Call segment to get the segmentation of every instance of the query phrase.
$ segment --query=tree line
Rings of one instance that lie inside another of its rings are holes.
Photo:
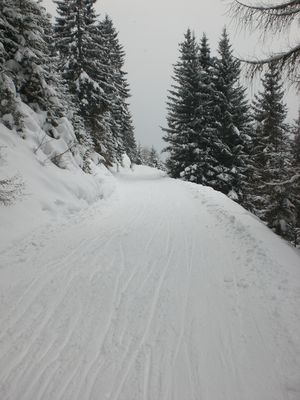
[[[57,16],[54,23],[39,2],[32,0],[0,0],[1,9],[0,18],[0,88],[1,92],[0,119],[8,128],[18,130],[22,136],[23,120],[21,103],[28,105],[34,112],[47,114],[42,127],[48,137],[54,139],[60,136],[57,130],[60,119],[65,118],[71,121],[76,137],[76,146],[70,146],[70,151],[80,152],[83,162],[82,168],[88,173],[91,154],[96,152],[100,154],[104,163],[109,166],[116,162],[121,162],[122,154],[126,153],[134,161],[136,154],[136,145],[133,125],[128,103],[130,92],[124,65],[125,54],[112,20],[107,16],[101,20],[94,9],[96,0],[56,0]]]
[[[142,146],[139,142],[137,146],[136,164],[139,165],[144,165],[159,169],[163,171],[165,170],[165,167],[163,161],[161,160],[159,152],[156,150],[154,146],[149,147],[145,146]]]
[[[262,78],[262,88],[250,105],[246,95],[246,89],[241,83],[241,63],[234,56],[228,35],[225,28],[218,44],[217,56],[212,56],[207,38],[205,33],[199,43],[189,28],[179,46],[179,58],[174,66],[173,81],[167,100],[167,126],[163,129],[168,155],[166,166],[169,174],[173,177],[209,186],[227,195],[261,218],[277,233],[296,244],[300,244],[300,116],[293,126],[286,123],[287,109],[283,101],[284,91],[279,67],[275,62],[271,62]]]

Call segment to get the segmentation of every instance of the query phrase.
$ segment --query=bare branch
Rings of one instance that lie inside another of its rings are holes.
[[[239,26],[245,29],[261,31],[262,35],[264,36],[271,32],[279,33],[282,32],[287,33],[294,20],[300,16],[300,0],[284,1],[279,4],[268,4],[254,5],[247,2],[244,3],[238,0],[233,0],[229,12],[233,18],[237,20]],[[295,84],[300,90],[300,73],[299,69],[300,61],[300,44],[281,52],[272,54],[268,57],[264,59],[250,60],[240,59],[240,61],[247,64],[247,73],[248,77],[253,78],[256,73],[262,70],[265,65],[272,63],[276,63],[293,85]]]
[[[275,4],[266,6],[265,5],[257,6],[250,5],[246,3],[240,2],[239,0],[235,0],[236,3],[243,7],[249,8],[250,9],[254,9],[260,11],[269,11],[285,10],[290,7],[295,7],[299,6],[300,8],[300,1],[298,0],[297,0],[286,2],[276,5]]]
[[[252,79],[257,73],[262,71],[265,65],[268,65],[274,63],[282,70],[291,82],[291,84],[295,84],[298,88],[300,85],[300,72],[299,68],[300,62],[300,44],[290,49],[285,52],[274,54],[267,58],[263,59],[252,60],[242,59],[238,58],[241,62],[247,64],[246,69],[247,76]]]
[[[247,3],[243,3],[237,0],[234,0],[230,6],[229,13],[233,18],[239,21],[239,23],[243,28],[248,27],[261,30],[263,35],[268,31],[279,32],[290,27],[290,26],[300,13],[300,1],[298,0],[282,3],[278,5],[258,6],[260,5],[255,6]]]

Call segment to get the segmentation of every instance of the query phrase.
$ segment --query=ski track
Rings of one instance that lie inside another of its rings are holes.
[[[299,254],[269,232],[241,208],[210,189],[169,179],[149,170],[147,174],[130,172],[117,177],[118,197],[104,208],[101,202],[62,223],[55,222],[5,249],[1,249],[0,288],[0,400],[298,400],[300,396],[300,271]],[[272,246],[276,246],[276,256],[272,255]],[[279,255],[286,252],[288,261]]]

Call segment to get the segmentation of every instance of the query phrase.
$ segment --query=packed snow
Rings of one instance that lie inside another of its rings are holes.
[[[27,196],[12,206],[1,209],[0,314],[0,400],[223,400],[300,400],[300,253],[274,234],[244,209],[223,195],[209,188],[168,178],[164,173],[147,167],[135,166],[133,171],[125,161],[125,167],[112,173],[98,166],[91,177],[81,176],[79,171],[63,171],[49,165],[43,176],[34,159],[26,163],[22,172],[27,184]],[[22,158],[26,151],[11,138],[7,140],[6,155]]]

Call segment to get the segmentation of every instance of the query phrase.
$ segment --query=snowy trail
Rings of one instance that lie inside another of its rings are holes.
[[[122,174],[118,177],[117,192],[110,203],[101,202],[61,224],[47,226],[9,248],[1,249],[0,280],[0,400],[93,400],[300,400],[300,258],[298,253],[274,235],[241,208],[220,194],[206,188],[169,179],[154,170],[140,168],[134,173]]]

